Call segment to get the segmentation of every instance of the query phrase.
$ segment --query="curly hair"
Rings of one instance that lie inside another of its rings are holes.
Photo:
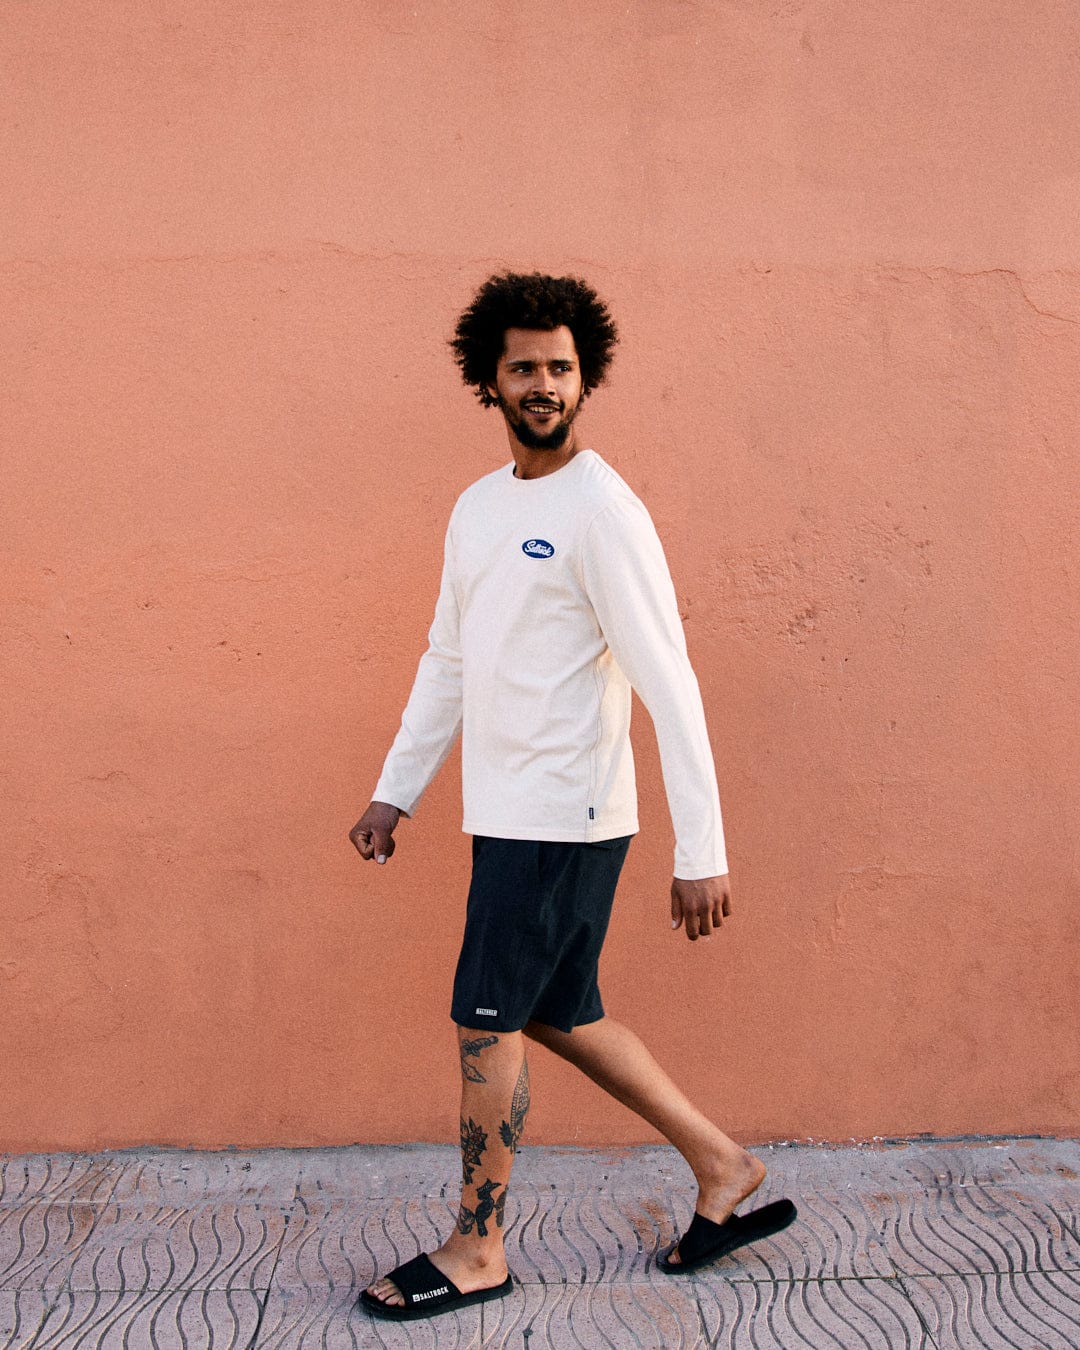
[[[489,407],[497,404],[486,387],[495,380],[497,364],[503,352],[505,331],[509,328],[529,328],[550,331],[564,325],[572,332],[581,367],[583,400],[605,378],[619,336],[606,305],[586,283],[575,277],[557,278],[540,273],[522,274],[510,272],[488,278],[458,321],[451,345],[465,385],[473,387],[482,405]]]

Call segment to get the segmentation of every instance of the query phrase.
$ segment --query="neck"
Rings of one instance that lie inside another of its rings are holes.
[[[515,476],[521,479],[537,478],[553,473],[565,466],[580,450],[574,428],[563,446],[558,449],[537,450],[524,446],[508,428],[508,440],[515,463]]]

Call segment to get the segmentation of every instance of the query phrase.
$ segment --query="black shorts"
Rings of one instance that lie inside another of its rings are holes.
[[[451,1016],[459,1026],[506,1032],[519,1030],[532,1019],[570,1033],[574,1027],[600,1019],[604,1014],[597,982],[598,961],[610,917],[616,887],[631,836],[594,843],[539,842],[474,836],[473,869],[462,948],[455,977]]]

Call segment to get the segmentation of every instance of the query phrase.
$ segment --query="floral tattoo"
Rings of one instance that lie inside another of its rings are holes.
[[[487,1145],[487,1133],[470,1117],[467,1122],[463,1117],[460,1121],[463,1181],[467,1184],[472,1182],[474,1168],[478,1166]]]

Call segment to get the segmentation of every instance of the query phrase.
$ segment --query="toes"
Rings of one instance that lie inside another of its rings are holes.
[[[368,1292],[382,1302],[392,1306],[404,1306],[404,1299],[397,1287],[392,1281],[384,1277],[368,1288]]]

